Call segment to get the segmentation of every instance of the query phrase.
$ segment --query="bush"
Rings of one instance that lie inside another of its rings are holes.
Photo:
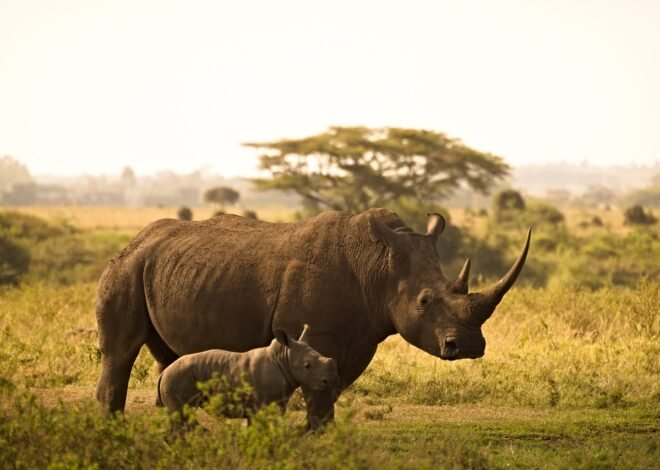
[[[624,215],[625,224],[630,225],[650,225],[655,224],[657,220],[652,213],[645,211],[641,205],[635,205],[625,210]]]
[[[0,232],[0,285],[7,284],[17,285],[22,277],[28,270],[30,262],[30,254],[28,250],[9,235]]]
[[[555,225],[563,223],[565,219],[563,213],[553,206],[549,204],[542,204],[540,203],[530,208],[530,212],[533,216],[532,223],[545,223]]]
[[[75,232],[75,229],[65,222],[57,224],[51,224],[38,217],[13,211],[0,212],[0,230],[13,236],[19,239],[26,239],[32,242],[42,241],[53,237]]]
[[[37,217],[16,212],[0,212],[0,283],[16,284],[27,278],[31,280],[49,280],[61,283],[97,280],[107,263],[130,239],[130,235],[116,232],[90,231],[78,231],[65,222],[51,223]]]
[[[552,283],[569,286],[596,289],[614,285],[625,286],[633,288],[644,279],[656,280],[660,278],[660,268],[657,262],[660,256],[660,235],[651,231],[643,230],[637,230],[623,236],[610,233],[605,233],[594,235],[588,240],[578,240],[570,246],[564,245],[565,249],[557,265],[556,271],[553,275]]]
[[[382,455],[369,450],[364,438],[351,423],[342,420],[319,436],[304,433],[299,425],[279,413],[275,406],[268,407],[256,413],[252,426],[244,427],[222,422],[208,430],[200,428],[178,435],[170,435],[167,414],[163,411],[150,415],[132,412],[129,418],[108,419],[101,416],[96,405],[88,402],[72,405],[61,403],[47,408],[34,394],[18,390],[8,381],[1,391],[3,400],[0,404],[0,468],[267,468],[365,468],[383,466]]]
[[[193,216],[192,210],[188,207],[184,206],[177,211],[177,216],[179,220],[183,220],[188,221],[192,220]]]
[[[130,240],[130,234],[101,231],[86,231],[65,236],[55,237],[31,245],[30,249],[32,260],[27,278],[31,280],[47,280],[65,284],[80,282],[97,281],[110,259],[122,249]]]
[[[243,215],[244,217],[252,219],[258,219],[257,214],[255,211],[251,210],[244,210]]]
[[[494,196],[493,201],[493,211],[495,215],[495,219],[498,220],[508,219],[511,211],[517,212],[524,211],[526,207],[525,201],[519,192],[511,189],[501,191]]]

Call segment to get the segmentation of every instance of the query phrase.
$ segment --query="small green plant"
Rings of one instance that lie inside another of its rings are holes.
[[[556,381],[552,378],[548,378],[547,383],[548,381],[549,404],[551,407],[555,407],[559,404],[561,396]]]
[[[248,381],[244,379],[238,384],[232,384],[227,377],[223,375],[214,374],[209,381],[197,383],[197,387],[200,391],[202,395],[204,404],[204,409],[212,415],[238,418],[251,417],[254,409],[253,396],[253,390]]]
[[[364,413],[365,418],[369,420],[382,421],[385,417],[385,416],[393,411],[392,405],[388,404],[383,407],[378,407],[367,409]]]

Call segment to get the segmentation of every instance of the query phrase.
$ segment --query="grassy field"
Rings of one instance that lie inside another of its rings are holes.
[[[55,207],[35,206],[22,206],[10,210],[17,210],[23,213],[33,215],[51,221],[64,221],[80,229],[112,230],[136,232],[152,221],[164,218],[177,218],[177,207],[111,207],[89,206],[59,206]],[[291,220],[295,211],[282,206],[275,206],[261,207],[257,212],[259,218],[271,221],[287,221]],[[210,218],[217,210],[211,207],[201,207],[192,209],[194,221]],[[226,213],[242,214],[242,210],[235,208],[227,208]]]
[[[82,468],[147,467],[170,468],[226,467],[239,468],[370,468],[381,466],[393,468],[660,468],[660,284],[656,277],[642,276],[625,285],[608,285],[593,289],[550,281],[545,288],[515,287],[483,328],[488,344],[484,359],[443,363],[394,336],[382,343],[372,364],[357,382],[342,395],[337,405],[337,425],[316,436],[301,433],[303,399],[296,394],[284,419],[267,409],[251,428],[200,413],[207,432],[197,431],[177,440],[170,437],[167,414],[154,407],[156,371],[154,362],[145,349],[139,356],[131,378],[126,419],[109,421],[101,418],[93,398],[99,365],[94,308],[95,281],[83,278],[96,272],[77,269],[63,279],[29,277],[19,286],[0,286],[0,467],[5,468]],[[71,209],[28,208],[27,212],[55,221],[64,218],[79,230],[74,236],[96,240],[89,250],[97,249],[99,233],[110,247],[118,246],[144,222],[167,215],[164,209]],[[567,215],[569,230],[588,241],[592,227],[579,227],[580,220],[593,215],[577,213]],[[604,223],[613,225],[605,235],[623,237],[635,232],[614,215]],[[470,224],[462,213],[455,218],[458,224]],[[657,252],[643,252],[637,256],[655,257]]]

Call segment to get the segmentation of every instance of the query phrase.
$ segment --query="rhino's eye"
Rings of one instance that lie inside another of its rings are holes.
[[[308,361],[307,360],[304,364],[304,368],[307,369],[309,369],[311,367],[311,363]]]
[[[424,308],[430,305],[433,301],[434,300],[432,291],[425,289],[425,290],[421,292],[417,300],[420,308]]]

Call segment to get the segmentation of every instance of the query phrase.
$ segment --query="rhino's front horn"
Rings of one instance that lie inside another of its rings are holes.
[[[472,311],[482,322],[489,318],[492,313],[503,297],[514,284],[525,263],[530,243],[532,230],[530,226],[528,231],[524,247],[518,258],[505,275],[494,285],[482,292],[472,295]]]

